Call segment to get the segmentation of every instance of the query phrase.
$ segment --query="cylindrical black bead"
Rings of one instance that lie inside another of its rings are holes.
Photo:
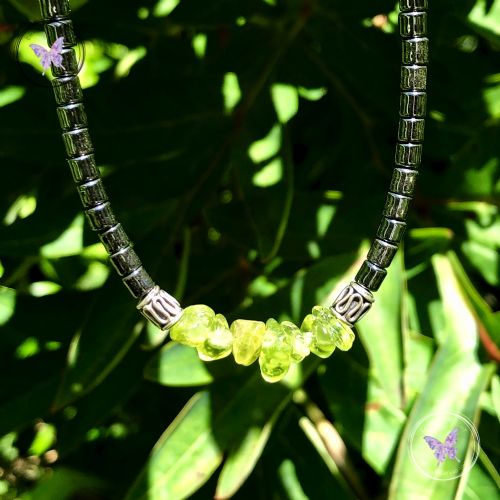
[[[418,171],[410,169],[400,168],[395,168],[393,172],[390,188],[391,192],[407,196],[411,196],[414,192],[416,181],[418,175]]]
[[[70,159],[68,161],[73,178],[76,183],[80,183],[95,179],[99,177],[99,171],[95,161],[94,154],[84,155],[76,158]]]
[[[99,178],[77,186],[82,204],[85,209],[93,207],[101,204],[107,201],[108,199],[104,186],[100,178]]]
[[[82,103],[70,104],[72,105],[62,106],[57,108],[57,112],[60,123],[61,128],[65,131],[72,129],[82,128],[87,126],[87,118],[84,106]]]
[[[102,233],[99,233],[99,237],[105,248],[108,254],[113,254],[131,245],[130,239],[128,237],[122,226],[119,223]]]
[[[376,235],[379,238],[393,243],[397,243],[401,242],[403,237],[406,226],[406,222],[383,217],[378,228]]]
[[[58,105],[64,105],[79,102],[82,100],[82,91],[79,80],[77,76],[57,78],[52,80],[52,82],[55,98]]]
[[[421,162],[422,150],[422,144],[414,144],[408,143],[402,144],[398,143],[396,147],[395,158],[395,162],[397,165],[406,166],[412,168],[418,168]]]
[[[427,74],[427,66],[409,65],[411,66],[401,66],[401,91],[418,90],[426,90]]]
[[[62,134],[67,154],[71,157],[74,157],[86,155],[92,152],[93,148],[88,129],[83,127],[82,129],[78,129],[69,131]]]
[[[110,260],[120,276],[127,276],[142,265],[140,260],[138,256],[131,246],[125,248],[110,256]]]
[[[63,20],[55,21],[45,25],[45,31],[47,39],[48,45],[50,46],[54,43],[57,38],[64,37],[64,47],[71,47],[77,44],[76,39],[74,32],[72,21],[68,19]]]
[[[400,0],[400,11],[403,12],[416,11],[420,11],[427,10],[428,6],[428,0]]]
[[[57,67],[52,64],[52,72],[55,77],[61,77],[67,75],[76,75],[79,71],[79,64],[76,55],[75,51],[71,48],[61,50],[62,63],[62,67]]]
[[[40,2],[41,8],[42,19],[52,19],[60,17],[64,17],[69,15],[71,11],[70,7],[69,0],[43,0]]]
[[[424,139],[425,119],[407,118],[401,118],[399,122],[398,135],[398,140],[402,142],[422,142]]]
[[[113,226],[117,223],[109,202],[106,202],[102,204],[92,208],[86,210],[86,214],[89,221],[90,226],[92,230],[99,231],[109,228]]]
[[[365,260],[362,265],[355,278],[355,282],[363,286],[371,291],[377,291],[382,283],[387,273],[386,270],[381,268],[369,261]]]
[[[427,33],[427,12],[401,12],[399,15],[399,19],[400,35],[403,37],[424,37]]]
[[[426,113],[426,105],[427,97],[425,92],[402,92],[400,99],[400,115],[403,117],[424,117]]]
[[[367,259],[381,268],[387,268],[390,264],[392,262],[393,258],[397,251],[398,247],[395,245],[386,241],[379,239],[375,239],[372,244],[368,253]]]
[[[424,65],[428,63],[428,38],[411,38],[413,39],[403,40],[402,43],[402,60],[403,64],[408,65]]]
[[[387,196],[383,212],[384,216],[392,219],[405,220],[409,207],[411,201],[411,197],[400,195],[395,193],[389,192]]]
[[[155,284],[149,275],[142,266],[141,266],[129,275],[123,278],[122,280],[134,298],[140,298],[146,294],[150,290],[155,286]]]

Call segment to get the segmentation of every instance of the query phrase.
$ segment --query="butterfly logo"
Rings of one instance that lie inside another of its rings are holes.
[[[461,461],[456,457],[457,452],[456,448],[458,429],[454,428],[453,430],[449,432],[445,439],[443,443],[437,439],[431,436],[425,436],[423,438],[430,448],[430,449],[434,451],[434,455],[437,460],[439,465],[444,462],[447,457],[452,460]]]
[[[63,48],[64,41],[64,37],[58,37],[49,49],[37,44],[30,44],[30,47],[39,59],[44,70],[43,76],[52,64],[56,67],[65,69],[62,64],[62,57],[61,53]]]

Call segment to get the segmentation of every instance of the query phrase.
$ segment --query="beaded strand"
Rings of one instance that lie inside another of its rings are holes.
[[[192,305],[183,310],[176,299],[156,285],[144,268],[127,234],[113,213],[95,160],[78,74],[78,62],[73,47],[77,44],[70,15],[69,0],[39,0],[48,44],[52,45],[57,38],[64,37],[61,67],[52,66],[53,79],[52,84],[69,166],[91,229],[96,231],[110,258],[111,263],[134,298],[138,300],[137,308],[145,317],[162,330],[169,330],[172,340],[197,348],[200,358],[206,361],[224,358],[232,353],[237,364],[250,365],[258,359],[263,378],[269,382],[276,382],[285,376],[291,364],[300,362],[311,352],[322,358],[329,357],[335,349],[348,350],[353,344],[354,334],[351,328],[370,308],[374,300],[372,293],[378,290],[402,239],[406,225],[406,219],[421,161],[425,119],[428,48],[426,21],[427,0],[400,0],[399,24],[402,46],[400,116],[395,157],[395,166],[380,225],[366,259],[352,282],[343,289],[330,308],[315,306],[299,327],[290,322],[237,320],[229,326],[225,317],[205,305]]]

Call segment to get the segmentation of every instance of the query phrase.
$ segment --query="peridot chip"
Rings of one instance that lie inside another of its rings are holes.
[[[170,337],[177,342],[193,347],[197,347],[204,343],[209,331],[215,330],[215,312],[209,307],[205,305],[195,305],[185,308],[181,317],[170,330]]]
[[[224,358],[230,354],[232,350],[233,337],[229,328],[226,318],[220,314],[215,315],[214,329],[209,331],[203,344],[197,347],[199,358],[205,361],[210,361]]]
[[[246,366],[248,366],[258,359],[261,350],[262,341],[265,331],[265,324],[259,321],[245,320],[235,320],[230,327],[231,332],[233,335],[233,353],[236,363]]]
[[[259,357],[259,361],[262,377],[268,382],[276,382],[283,378],[287,373],[291,363],[292,345],[292,336],[290,330],[282,327],[276,320],[271,318],[266,323],[265,333],[262,342],[262,349]]]

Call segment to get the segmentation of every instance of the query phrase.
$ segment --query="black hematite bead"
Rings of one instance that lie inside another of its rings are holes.
[[[75,33],[74,33],[72,21],[68,19],[64,19],[62,20],[56,21],[46,24],[45,29],[48,45],[50,46],[54,43],[57,38],[64,37],[64,47],[71,47],[77,44]]]
[[[391,192],[407,196],[411,196],[414,191],[416,182],[418,175],[418,171],[410,169],[400,168],[395,168],[393,172],[390,188]]]
[[[99,172],[93,153],[88,155],[83,155],[79,157],[67,160],[73,177],[73,178],[76,183],[80,183],[95,179],[99,177]]]
[[[375,264],[381,268],[387,268],[392,261],[398,249],[397,245],[388,242],[378,238],[373,241],[367,256],[367,260]]]
[[[378,228],[376,235],[377,237],[393,243],[397,243],[401,242],[403,237],[406,226],[406,222],[393,219],[387,217],[383,217]]]
[[[416,142],[422,142],[424,139],[425,119],[409,118],[401,118],[399,122],[398,133],[398,140],[401,142],[415,143]]]
[[[400,220],[405,220],[408,212],[411,199],[410,197],[405,196],[390,192],[387,195],[386,201],[383,212],[383,215],[388,218]]]
[[[426,106],[427,96],[425,92],[420,92],[414,91],[412,92],[402,92],[400,100],[400,113],[402,117],[424,117],[426,113]]]
[[[365,260],[362,265],[355,278],[355,282],[363,286],[369,290],[373,292],[378,290],[384,279],[387,274],[386,270],[381,268],[369,261]]]
[[[61,17],[64,17],[69,15],[71,11],[70,7],[69,0],[44,0],[40,2],[41,6],[41,10],[42,18],[47,20],[54,19]]]
[[[62,106],[57,108],[57,112],[61,128],[65,131],[69,131],[67,130],[82,128],[87,126],[87,118],[84,106],[82,103],[69,104],[71,105]]]
[[[420,11],[427,10],[428,6],[428,0],[400,0],[400,11],[403,12],[416,11]]]
[[[131,246],[129,246],[115,253],[110,256],[110,260],[113,265],[120,276],[127,276],[142,265],[140,260],[138,256]]]
[[[110,202],[106,202],[102,204],[92,208],[86,210],[87,217],[92,230],[101,231],[109,228],[117,224],[117,222],[110,206]]]
[[[119,223],[114,226],[110,228],[106,231],[99,234],[100,239],[109,254],[113,254],[131,245],[130,239],[128,237],[122,226]]]
[[[79,102],[82,100],[82,90],[77,76],[71,76],[67,77],[55,78],[52,82],[55,98],[58,105],[64,105]]]
[[[104,186],[100,178],[99,178],[77,186],[82,204],[85,209],[93,207],[101,204],[107,201],[108,199]]]
[[[123,278],[124,283],[134,298],[140,298],[146,294],[150,290],[155,286],[155,284],[149,275],[142,266],[141,267],[132,272],[131,274]]]

